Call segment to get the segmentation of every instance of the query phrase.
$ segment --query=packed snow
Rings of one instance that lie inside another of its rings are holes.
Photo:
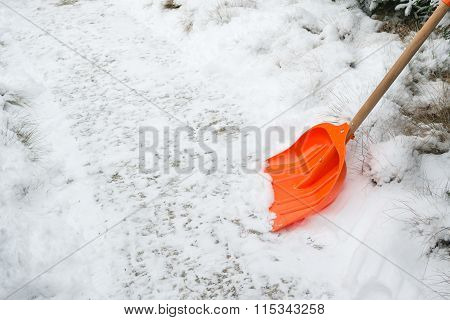
[[[339,299],[358,298],[399,299],[444,298],[449,295],[450,158],[448,132],[439,125],[411,124],[410,116],[440,100],[446,108],[448,82],[431,75],[448,67],[449,42],[434,33],[348,145],[348,175],[341,195],[327,210],[279,233],[270,232],[273,215],[269,210],[273,197],[269,176],[262,172],[265,158],[287,147],[309,127],[322,121],[347,122],[407,45],[395,34],[378,32],[381,23],[368,17],[358,6],[356,0],[239,0],[231,1],[177,0],[178,8],[164,8],[163,1],[151,0],[0,0],[0,294],[2,298],[25,299],[278,299]],[[160,142],[146,156],[143,170],[142,138],[151,131],[159,133]],[[280,129],[292,139],[280,139],[275,133],[264,140],[264,133],[272,128]],[[199,132],[206,129],[215,136],[207,138],[209,151],[202,147]],[[179,140],[174,136],[178,128],[188,126]],[[195,168],[187,173],[182,171],[193,158]],[[176,145],[182,154],[179,158],[169,153]],[[160,159],[158,168],[151,167],[153,159]]]

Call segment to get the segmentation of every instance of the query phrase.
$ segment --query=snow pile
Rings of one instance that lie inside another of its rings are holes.
[[[414,168],[415,164],[414,148],[412,148],[413,138],[402,136],[397,136],[392,139],[384,142],[372,145],[369,151],[372,156],[369,162],[369,168],[370,166],[372,180],[377,184],[389,183],[393,181],[401,182],[406,173]]]
[[[18,93],[11,87],[14,77],[3,67],[1,71],[0,86],[0,178],[1,182],[0,203],[1,210],[0,221],[0,234],[1,240],[0,257],[2,274],[1,279],[1,296],[5,295],[26,281],[29,275],[37,271],[35,266],[38,262],[32,260],[35,259],[39,260],[45,255],[45,251],[33,253],[34,246],[46,232],[35,227],[43,224],[37,216],[29,212],[33,204],[33,199],[44,182],[46,170],[40,165],[36,149],[39,148],[34,125],[30,121],[30,115],[25,105],[21,104],[22,95],[29,93],[18,88]],[[47,244],[52,240],[48,236],[44,236],[43,242]],[[16,82],[26,84],[27,80],[23,78]],[[4,39],[5,35],[2,31],[2,44],[6,45]]]
[[[449,172],[445,168],[441,167],[437,170],[434,168],[441,175],[445,174],[447,178],[436,180],[441,182],[445,180],[446,185],[435,186],[426,182],[424,186],[413,193],[410,199],[400,204],[398,211],[397,218],[405,222],[405,231],[410,232],[412,241],[418,241],[422,250],[422,259],[427,259],[427,265],[424,271],[424,277],[428,283],[432,285],[443,297],[449,297],[450,273],[448,272],[450,260],[450,219],[448,205],[450,194],[448,183]],[[450,157],[448,154],[443,156],[443,161],[448,161]]]
[[[80,295],[89,281],[90,271],[79,258],[75,257],[70,264],[64,263],[60,266],[63,274],[48,273],[16,293],[17,289],[58,261],[83,243],[85,234],[89,234],[90,229],[89,225],[96,221],[95,212],[86,198],[79,200],[87,195],[77,180],[78,175],[65,159],[70,155],[70,140],[65,140],[59,123],[47,120],[53,111],[49,96],[42,87],[27,70],[32,71],[23,58],[15,45],[6,23],[0,27],[0,124],[0,297],[4,298],[15,292],[14,298],[72,298]],[[51,133],[44,135],[41,131],[54,130],[54,134],[61,139],[56,145]]]

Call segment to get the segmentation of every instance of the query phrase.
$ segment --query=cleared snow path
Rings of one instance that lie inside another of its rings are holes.
[[[351,146],[348,182],[342,196],[321,216],[314,217],[300,225],[278,234],[270,233],[270,183],[260,175],[244,173],[236,160],[229,170],[221,160],[217,171],[207,174],[196,169],[191,174],[179,174],[172,169],[167,173],[160,168],[152,173],[139,173],[139,127],[156,127],[162,136],[165,128],[175,129],[184,123],[195,129],[210,127],[218,132],[218,142],[213,146],[220,160],[226,159],[226,136],[236,134],[246,125],[261,125],[336,75],[391,41],[388,48],[374,54],[371,61],[347,73],[328,90],[324,90],[276,120],[274,125],[295,126],[298,133],[330,112],[330,106],[343,108],[346,115],[352,114],[404,45],[392,35],[375,33],[375,23],[352,7],[352,1],[305,1],[301,4],[273,1],[238,6],[217,18],[214,7],[202,9],[202,2],[195,1],[184,11],[162,10],[158,1],[79,1],[71,5],[58,6],[55,1],[3,1],[30,21],[0,5],[1,14],[12,28],[9,32],[41,83],[58,111],[54,116],[67,123],[69,140],[76,146],[79,158],[72,159],[83,172],[90,189],[82,196],[95,201],[91,209],[101,216],[101,223],[91,228],[99,234],[133,212],[128,219],[76,254],[74,269],[80,264],[90,267],[83,289],[72,293],[75,298],[368,298],[403,298],[436,297],[436,293],[422,283],[427,260],[420,256],[417,241],[407,242],[409,235],[402,232],[402,223],[382,213],[396,201],[410,195],[397,184],[374,187],[367,176],[361,176],[360,150],[356,143]],[[180,141],[187,151],[193,149],[195,159],[203,154],[195,134]],[[68,268],[58,270],[58,266],[44,277],[65,278]],[[39,288],[36,298],[60,298],[58,291],[45,294],[45,288]],[[170,167],[180,166],[179,162],[169,159]],[[163,155],[164,145],[160,143],[158,151]],[[169,139],[168,145],[171,149],[176,141]],[[343,16],[329,20],[340,11]],[[225,18],[233,21],[216,21]]]

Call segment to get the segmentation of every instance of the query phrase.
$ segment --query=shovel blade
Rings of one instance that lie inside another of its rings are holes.
[[[335,125],[327,123],[323,123],[313,127],[304,133],[291,147],[277,155],[268,159],[267,173],[271,174],[274,193],[274,201],[270,209],[276,216],[271,230],[276,231],[316,213],[323,209],[334,201],[341,189],[346,173],[345,157],[346,151],[346,137],[350,126],[346,123],[339,125]]]

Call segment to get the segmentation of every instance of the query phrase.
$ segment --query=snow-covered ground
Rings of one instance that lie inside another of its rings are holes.
[[[380,23],[367,17],[352,0],[242,0],[228,1],[180,0],[181,8],[164,9],[160,0],[115,0],[0,0],[0,296],[11,298],[144,298],[256,298],[444,298],[450,293],[450,286],[445,274],[449,267],[448,258],[449,196],[450,158],[448,137],[426,132],[423,136],[405,134],[405,113],[442,98],[442,89],[449,85],[433,75],[448,66],[449,42],[433,35],[357,134],[356,140],[350,142],[347,161],[349,169],[344,189],[338,200],[320,214],[279,233],[270,233],[272,188],[263,172],[254,173],[241,169],[240,153],[245,127],[295,129],[297,138],[306,128],[321,121],[346,121],[353,115],[406,45],[396,35],[377,32]],[[166,144],[159,143],[155,152],[161,156],[178,142],[183,158],[169,160],[155,170],[139,171],[139,128],[151,128],[172,133]],[[203,171],[197,165],[189,174],[176,170],[191,158],[211,161],[196,132],[206,127],[215,131],[217,141],[208,145],[217,156],[217,170]],[[291,144],[276,137],[255,145],[250,134],[248,161],[251,165]],[[195,130],[175,142],[172,132],[186,124]],[[31,139],[22,139],[31,130]]]

